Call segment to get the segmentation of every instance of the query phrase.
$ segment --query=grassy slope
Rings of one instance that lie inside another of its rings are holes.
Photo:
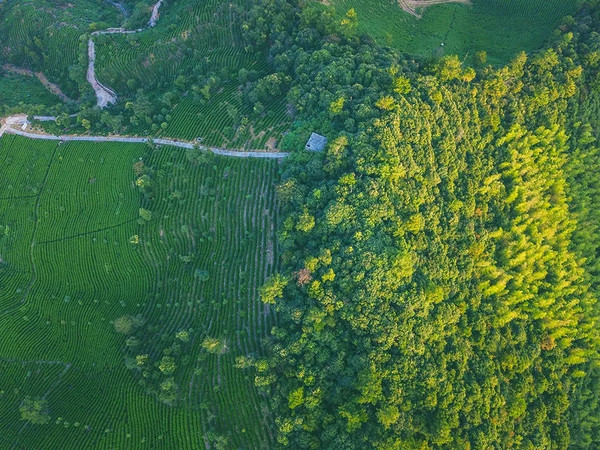
[[[7,135],[0,140],[0,195],[0,225],[9,225],[9,231],[0,241],[0,327],[4,333],[0,345],[0,366],[3,370],[0,398],[0,428],[3,441],[28,448],[202,448],[210,430],[228,437],[230,445],[256,447],[270,441],[262,424],[265,413],[249,375],[233,366],[235,356],[261,352],[261,339],[268,331],[271,319],[257,299],[257,287],[273,269],[275,161],[218,159],[206,166],[191,166],[181,151],[168,148],[158,150],[144,160],[157,172],[156,201],[143,205],[154,210],[154,219],[144,226],[137,223],[140,194],[133,187],[132,163],[144,155],[148,148],[138,145],[37,142]],[[168,334],[187,326],[193,329],[189,364],[175,374],[184,396],[180,407],[167,407],[145,393],[123,363],[123,338],[114,332],[111,321],[124,314],[139,314]],[[43,426],[24,425],[19,421],[18,404],[26,395],[47,395],[53,421]],[[227,340],[227,351],[220,355],[209,354],[199,345],[207,335]],[[202,285],[192,275],[197,267],[209,269],[210,280]],[[140,236],[138,246],[127,242],[134,233]],[[180,261],[182,255],[192,255],[190,264]],[[178,191],[176,202],[171,194]]]
[[[358,15],[359,29],[370,34],[381,43],[386,43],[405,52],[427,57],[449,54],[470,55],[482,50],[488,51],[489,63],[502,64],[510,60],[513,55],[522,50],[529,52],[541,47],[563,16],[574,13],[581,1],[567,0],[472,0],[473,5],[451,4],[437,5],[426,9],[420,19],[402,11],[395,0],[333,0],[332,3],[341,15],[350,8],[354,8]],[[444,41],[444,48],[439,47]]]

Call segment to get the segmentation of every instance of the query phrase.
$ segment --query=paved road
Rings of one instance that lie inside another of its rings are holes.
[[[33,139],[62,141],[63,142],[75,141],[98,142],[146,143],[151,141],[160,145],[167,145],[182,148],[193,149],[195,144],[171,139],[121,136],[90,136],[68,135],[53,135],[29,132],[22,129],[24,124],[27,124],[27,115],[15,115],[2,120],[2,125],[0,128],[0,138],[4,133],[18,135]],[[277,152],[244,151],[230,150],[214,147],[208,147],[200,146],[201,149],[208,150],[215,154],[230,157],[253,158],[280,159],[287,157],[289,153]],[[16,129],[12,126],[20,126]],[[43,116],[47,119],[50,117]]]

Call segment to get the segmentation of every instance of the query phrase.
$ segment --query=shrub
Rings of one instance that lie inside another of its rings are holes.
[[[118,318],[114,321],[114,325],[115,331],[121,334],[131,334],[134,330],[134,319],[130,316],[126,315]]]
[[[159,369],[163,374],[167,375],[171,374],[176,370],[177,366],[176,366],[174,358],[169,356],[164,356],[161,360],[159,364]]]
[[[50,420],[50,416],[48,410],[47,400],[39,397],[33,398],[27,396],[23,401],[19,409],[21,415],[21,419],[33,424],[47,424]]]
[[[152,218],[152,212],[146,209],[142,208],[139,209],[139,217],[145,221],[150,221]]]

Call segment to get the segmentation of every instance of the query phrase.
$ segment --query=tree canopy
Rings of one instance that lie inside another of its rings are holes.
[[[598,286],[597,153],[598,59],[600,19],[595,7],[588,6],[578,17],[565,19],[553,44],[534,55],[519,54],[506,68],[466,67],[454,56],[435,61],[414,61],[347,30],[348,17],[338,24],[328,7],[275,0],[266,0],[256,7],[247,25],[248,40],[265,48],[276,72],[290,78],[287,96],[301,116],[287,139],[293,149],[310,130],[328,135],[330,144],[322,155],[298,151],[284,162],[279,194],[284,212],[280,229],[283,265],[280,276],[272,278],[262,290],[267,302],[274,303],[280,319],[272,334],[270,358],[255,362],[257,383],[273,399],[279,443],[294,448],[567,448],[587,448],[600,445],[598,390],[599,333]]]

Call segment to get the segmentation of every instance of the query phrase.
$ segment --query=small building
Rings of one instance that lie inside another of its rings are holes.
[[[323,136],[313,132],[310,137],[305,147],[305,149],[309,151],[320,152],[324,150],[327,143],[327,138]]]

